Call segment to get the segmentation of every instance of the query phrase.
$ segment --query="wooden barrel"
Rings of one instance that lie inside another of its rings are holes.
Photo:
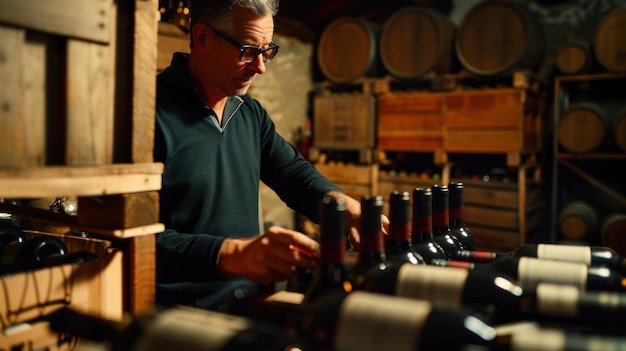
[[[571,41],[557,49],[556,60],[556,66],[559,71],[565,74],[571,75],[581,73],[588,72],[592,66],[593,59],[591,49],[588,43],[580,41]]]
[[[511,73],[512,71],[525,69],[533,70],[543,57],[545,42],[542,26],[537,17],[530,12],[525,6],[512,1],[498,0],[485,0],[472,7],[462,18],[459,24],[455,42],[456,53],[461,64],[467,71],[473,74],[483,76],[497,76]]]
[[[378,56],[378,45],[380,30],[380,26],[374,23],[359,18],[341,17],[328,24],[321,33],[317,49],[317,60],[322,74],[329,80],[336,83],[349,83],[363,77],[376,76],[380,74],[381,69],[380,60]]]
[[[379,55],[382,63],[387,72],[399,79],[413,79],[421,77],[429,73],[441,74],[450,72],[453,68],[455,60],[453,39],[456,28],[453,22],[446,16],[434,10],[420,6],[407,6],[394,13],[385,22],[381,30]]]
[[[577,200],[575,201],[570,201],[564,206],[559,215],[560,231],[565,239],[576,241],[580,241],[590,237],[596,232],[598,224],[598,216],[594,208],[588,203],[584,201]]]
[[[580,103],[571,106],[558,121],[556,133],[558,141],[562,147],[568,151],[577,153],[590,152],[595,150],[604,142],[607,131],[605,120],[604,112],[596,105],[584,103]]]
[[[612,248],[618,252],[621,256],[626,256],[626,213],[611,213],[604,218],[601,229],[601,241],[602,245]]]
[[[615,122],[613,124],[614,128],[613,129],[613,140],[616,147],[620,150],[626,152],[626,107],[617,114]]]
[[[596,27],[593,42],[593,51],[598,62],[607,70],[613,72],[626,72],[626,36],[623,34],[626,33],[626,9],[616,9],[605,16]]]

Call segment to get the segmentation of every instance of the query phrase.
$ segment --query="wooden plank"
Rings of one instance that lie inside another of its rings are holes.
[[[465,207],[465,220],[469,227],[472,228],[477,225],[484,225],[496,228],[512,230],[517,231],[519,228],[520,219],[516,210],[506,210],[494,208],[474,206],[466,204]]]
[[[495,206],[507,209],[517,209],[519,204],[518,199],[518,193],[515,187],[510,186],[506,187],[490,184],[478,186],[465,181],[464,184],[464,199],[466,206],[469,204],[481,206]]]
[[[46,55],[48,37],[40,34],[32,33],[24,44],[23,51],[24,70],[23,75],[24,82],[21,86],[21,91],[23,95],[24,107],[24,133],[26,148],[24,164],[28,167],[35,166],[43,166],[46,161],[46,108],[47,104],[46,83],[46,68],[47,64]]]
[[[135,0],[136,9],[135,16],[133,58],[132,123],[132,154],[131,163],[144,163],[153,161],[153,157],[155,114],[156,86],[157,41],[158,22],[155,17],[155,10],[158,6],[158,0]]]
[[[348,183],[336,182],[335,184],[345,192],[349,196],[354,198],[358,200],[362,197],[366,195],[372,195],[373,193],[372,185],[370,184],[365,185],[363,184]]]
[[[522,129],[524,112],[525,94],[523,90],[515,89],[488,89],[466,92],[452,93],[446,97],[445,127],[448,129],[454,129],[511,128]]]
[[[321,173],[333,181],[338,182],[369,184],[374,181],[372,167],[378,167],[377,165],[365,166],[350,164],[344,164],[328,163],[326,164],[318,163],[314,165],[318,170]]]
[[[146,312],[154,307],[155,300],[156,272],[156,239],[154,235],[148,235],[144,236],[139,236],[128,240],[130,254],[127,268],[128,304],[126,310],[136,316]]]
[[[497,152],[520,151],[524,150],[524,139],[522,130],[510,129],[486,129],[480,130],[462,129],[446,129],[444,132],[444,149],[448,151],[459,152],[473,152],[492,153]]]
[[[78,213],[77,224],[81,225],[98,227],[110,229],[122,229],[135,227],[157,223],[159,220],[159,196],[157,191],[149,192],[91,197],[78,197]]]
[[[314,146],[320,148],[326,147],[333,148],[350,148],[357,149],[374,147],[376,143],[376,135],[375,131],[376,125],[376,98],[371,94],[337,94],[329,96],[314,96],[314,111],[313,134],[315,135]]]
[[[429,188],[433,185],[438,183],[437,181],[430,179],[421,179],[411,180],[399,178],[395,180],[387,179],[379,182],[379,193],[387,198],[394,191],[404,191],[408,192],[412,196],[413,189],[418,188]]]
[[[104,43],[108,43],[110,39],[110,31],[112,26],[110,22],[111,6],[112,0],[83,0],[79,1],[67,0],[58,0],[54,1],[40,0],[17,1],[9,0],[0,0],[0,23],[5,23],[29,29],[51,33],[57,35],[83,39]]]
[[[6,331],[0,335],[0,343],[4,350],[23,350],[26,344],[32,350],[67,351],[74,350],[74,342],[72,337],[61,337],[58,333],[54,332],[50,329],[49,322],[45,321],[40,321],[30,324],[21,324],[15,329]]]
[[[598,180],[577,166],[570,162],[564,159],[558,161],[567,168],[573,172],[597,189],[603,192],[612,198],[620,203],[624,206],[626,206],[626,197],[615,191]]]
[[[8,178],[0,179],[0,194],[6,198],[35,198],[57,196],[61,194],[65,196],[96,196],[137,192],[157,190],[161,189],[161,175],[153,174],[129,174],[125,175],[105,175],[74,177],[36,178]]]
[[[0,110],[0,168],[20,168],[25,165],[26,155],[26,142],[24,133],[25,121],[23,108],[24,104],[24,97],[21,91],[23,76],[25,70],[22,59],[22,50],[26,31],[9,27],[0,26],[0,55],[2,59],[0,63],[0,102],[3,106]]]
[[[124,228],[103,228],[88,224],[82,225],[77,223],[76,218],[78,217],[27,206],[14,206],[4,203],[0,203],[0,210],[5,212],[14,214],[19,217],[25,220],[37,221],[39,226],[48,225],[55,228],[68,227],[65,231],[57,234],[63,234],[72,228],[90,233],[117,238],[129,238],[139,236],[159,233],[165,230],[164,224],[158,223],[153,223],[136,227]]]
[[[476,225],[472,225],[470,229],[474,235],[476,240],[477,250],[484,250],[502,252],[508,252],[522,244],[519,240],[519,236],[517,232],[493,229]]]
[[[66,150],[66,164],[74,166],[81,165],[99,165],[112,163],[113,157],[113,108],[114,104],[113,93],[113,81],[114,65],[112,59],[114,54],[111,46],[75,40],[68,40],[67,85],[68,92],[67,103]]]
[[[445,101],[444,94],[436,93],[416,93],[404,93],[384,94],[379,97],[377,131],[379,148],[384,150],[401,151],[432,151],[441,148],[443,144],[444,106]]]
[[[35,167],[20,169],[12,169],[4,170],[0,169],[0,179],[4,177],[31,178],[40,178],[42,182],[45,178],[52,177],[79,177],[105,175],[109,175],[148,174],[162,174],[164,167],[163,163],[155,162],[150,163],[116,164],[97,166],[81,166],[73,167],[57,166]]]

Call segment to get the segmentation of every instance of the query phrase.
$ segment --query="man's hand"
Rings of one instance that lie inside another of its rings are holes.
[[[360,201],[340,192],[333,191],[326,194],[336,199],[340,198],[343,199],[346,205],[346,209],[348,220],[346,224],[349,229],[349,240],[353,247],[358,251],[360,248],[360,236],[359,231],[360,227],[361,209]],[[388,233],[390,221],[386,215],[382,214],[381,217],[382,230],[384,234]]]
[[[226,239],[221,249],[218,267],[223,277],[228,278],[238,276],[246,277],[261,284],[268,284],[285,279],[302,269],[310,269],[315,267],[319,253],[319,244],[314,240],[299,232],[275,226],[273,226],[260,236],[252,238],[232,238]]]

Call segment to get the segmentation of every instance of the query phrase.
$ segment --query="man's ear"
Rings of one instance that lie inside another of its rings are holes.
[[[206,46],[207,38],[208,40],[207,36],[210,35],[208,27],[202,24],[198,24],[193,26],[191,34],[192,38],[194,42],[194,46]]]

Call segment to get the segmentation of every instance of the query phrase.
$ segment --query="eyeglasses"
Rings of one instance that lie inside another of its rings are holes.
[[[261,48],[256,46],[250,45],[243,45],[234,40],[223,33],[213,29],[210,29],[215,33],[234,47],[240,51],[240,61],[243,62],[249,63],[255,60],[257,56],[262,55],[263,62],[269,62],[275,57],[279,50],[279,46],[272,42],[271,42],[267,48]]]

